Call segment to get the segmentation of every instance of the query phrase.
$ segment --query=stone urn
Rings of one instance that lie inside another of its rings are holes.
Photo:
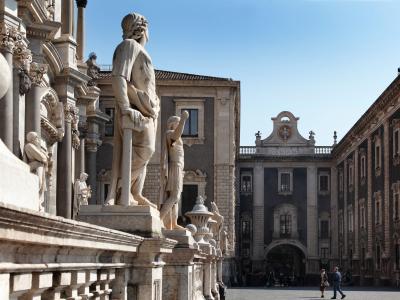
[[[11,75],[10,68],[6,60],[2,54],[0,54],[0,98],[2,98],[6,93],[10,85],[11,81]]]
[[[208,222],[213,215],[213,213],[209,212],[207,207],[204,204],[204,199],[202,196],[198,196],[196,200],[196,204],[194,205],[193,209],[184,215],[191,219],[191,223],[195,225],[197,229],[197,231],[194,236],[195,240],[200,244],[208,244],[204,237],[209,234]]]

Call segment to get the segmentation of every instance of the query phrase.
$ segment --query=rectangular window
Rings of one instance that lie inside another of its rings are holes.
[[[349,185],[352,186],[353,184],[353,165],[349,165],[348,172],[349,181]]]
[[[320,249],[320,257],[323,258],[328,258],[329,256],[329,248],[324,247]]]
[[[352,208],[349,208],[348,213],[348,230],[349,232],[353,232],[353,215]]]
[[[380,224],[380,203],[378,200],[376,203],[375,219],[375,223],[377,224]]]
[[[248,221],[242,221],[242,237],[250,237],[250,222]]]
[[[322,192],[328,192],[329,190],[329,176],[327,175],[320,175],[319,180],[319,191]]]
[[[244,192],[248,192],[248,193],[252,192],[252,179],[251,175],[242,175],[241,179],[241,191]]]
[[[321,220],[320,223],[320,238],[323,239],[328,239],[329,237],[329,221],[325,220]]]
[[[281,178],[281,182],[280,191],[283,192],[290,192],[290,173],[282,173],[280,174]]]
[[[376,266],[379,271],[381,267],[381,249],[380,245],[377,245],[376,248]]]
[[[361,159],[361,178],[365,178],[366,176],[366,160],[365,156],[362,156]]]
[[[339,174],[339,191],[343,191],[344,187],[343,174],[341,171]]]
[[[105,115],[106,113],[109,117],[109,119],[105,124],[105,136],[110,137],[114,136],[114,127],[115,109],[113,108],[105,108]]]
[[[365,207],[363,206],[361,206],[360,211],[360,218],[361,228],[365,228]]]
[[[280,218],[280,231],[281,237],[286,237],[290,236],[291,232],[291,215],[281,215]]]
[[[182,109],[181,112],[185,110],[187,110],[189,114],[189,117],[185,124],[185,125],[182,136],[185,137],[197,137],[198,135],[198,109]]]
[[[380,168],[380,155],[381,157],[380,151],[380,147],[378,144],[375,148],[375,168]]]

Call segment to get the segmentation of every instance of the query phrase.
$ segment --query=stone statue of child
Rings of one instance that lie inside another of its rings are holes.
[[[40,205],[39,210],[44,212],[44,193],[47,189],[46,180],[46,174],[48,167],[49,158],[48,153],[46,148],[41,145],[41,140],[36,132],[29,132],[26,137],[27,141],[24,148],[25,155],[28,163],[30,167],[31,172],[35,173],[39,178],[39,195]]]
[[[76,179],[74,186],[74,204],[76,213],[78,211],[80,206],[83,205],[88,205],[88,200],[91,196],[91,187],[86,184],[86,181],[88,177],[88,173],[82,172],[79,179]]]
[[[181,137],[184,129],[185,123],[189,116],[188,112],[185,110],[180,118],[176,116],[172,116],[167,120],[166,142],[163,169],[163,175],[166,179],[165,192],[167,199],[162,205],[160,211],[160,218],[163,222],[165,227],[168,229],[185,229],[177,224],[178,212],[178,203],[180,199],[183,186],[184,153],[183,144]]]
[[[156,94],[155,73],[151,59],[144,47],[148,39],[147,20],[139,14],[133,13],[124,17],[121,24],[123,31],[123,40],[117,47],[113,55],[112,85],[116,101],[116,113],[113,155],[112,172],[110,191],[106,205],[120,204],[119,196],[122,185],[122,140],[123,116],[128,116],[134,126],[132,143],[133,149],[132,161],[131,197],[141,205],[157,206],[143,196],[142,192],[146,174],[147,165],[155,150],[155,143],[159,105],[159,100]]]

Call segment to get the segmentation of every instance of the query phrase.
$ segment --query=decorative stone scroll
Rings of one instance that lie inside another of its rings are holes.
[[[80,143],[78,126],[79,120],[79,110],[76,106],[69,103],[65,103],[64,105],[65,121],[71,123],[72,144],[73,149],[79,149]]]

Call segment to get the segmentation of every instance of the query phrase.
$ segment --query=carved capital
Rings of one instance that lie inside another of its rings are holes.
[[[76,0],[77,7],[79,7],[86,8],[87,4],[88,1],[86,0]]]
[[[45,64],[41,64],[34,62],[32,63],[31,64],[29,74],[32,81],[32,84],[39,86],[40,86],[43,76],[47,73],[48,69],[48,66]]]
[[[65,121],[71,123],[75,120],[77,115],[78,115],[78,109],[76,106],[69,103],[64,103],[64,107]]]
[[[27,46],[25,42],[21,40],[21,41],[16,42],[14,48],[14,64],[17,68],[21,70],[26,70],[28,73],[30,69],[30,65],[32,62],[32,55],[31,51]]]

